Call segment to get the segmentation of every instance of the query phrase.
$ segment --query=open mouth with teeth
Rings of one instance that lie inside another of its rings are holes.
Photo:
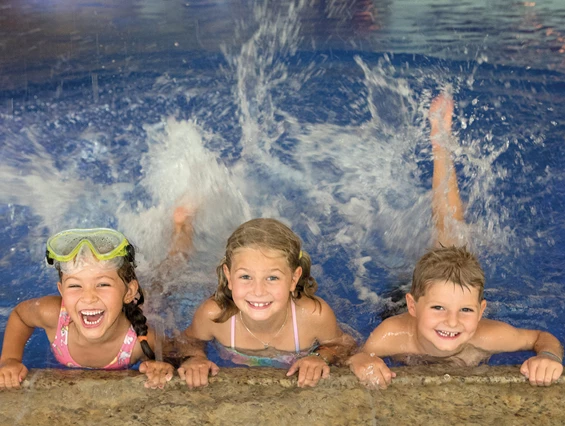
[[[454,339],[458,337],[461,333],[459,332],[450,332],[439,330],[435,330],[437,335],[445,339]]]
[[[80,312],[82,322],[85,327],[95,327],[100,324],[104,316],[104,310],[84,310]]]
[[[246,301],[249,306],[253,309],[265,309],[269,307],[272,303],[273,302],[256,302]]]

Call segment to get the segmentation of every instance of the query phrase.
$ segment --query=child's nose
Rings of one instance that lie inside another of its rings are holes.
[[[447,325],[451,327],[456,327],[458,324],[458,313],[455,311],[450,311],[449,313],[448,311],[447,321]]]
[[[263,296],[266,292],[266,287],[264,283],[261,280],[257,280],[254,286],[254,295],[257,296]]]
[[[89,303],[97,301],[98,297],[97,292],[93,289],[85,289],[82,294],[82,298],[85,302]]]

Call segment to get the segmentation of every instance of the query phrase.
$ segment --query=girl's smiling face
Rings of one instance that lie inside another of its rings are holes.
[[[258,247],[256,248],[243,248],[238,250],[233,254],[231,268],[228,269],[227,264],[223,266],[225,275],[228,281],[228,287],[231,291],[233,300],[242,313],[252,321],[268,321],[278,314],[284,312],[287,308],[290,295],[295,289],[303,270],[299,266],[295,271],[291,270],[285,255],[281,251]]]
[[[62,279],[58,284],[58,288],[63,300],[66,309],[80,334],[88,340],[95,341],[103,341],[112,338],[112,332],[118,328],[120,316],[123,316],[122,311],[123,304],[132,301],[138,289],[138,284],[135,280],[126,285],[119,276],[116,270],[107,270],[93,265],[72,274],[63,274]]]

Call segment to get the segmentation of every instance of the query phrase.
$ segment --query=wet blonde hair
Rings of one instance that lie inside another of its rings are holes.
[[[239,226],[229,238],[227,242],[225,255],[216,269],[218,277],[218,287],[213,297],[222,311],[214,321],[221,324],[239,311],[233,300],[231,291],[228,287],[228,281],[223,269],[224,264],[231,270],[233,256],[237,250],[244,248],[260,248],[280,251],[286,259],[290,269],[294,272],[298,267],[302,267],[302,274],[297,283],[295,291],[290,295],[294,299],[300,299],[303,295],[314,300],[321,306],[314,295],[318,287],[316,280],[310,275],[311,265],[311,258],[305,251],[301,250],[301,242],[298,236],[289,228],[279,221],[274,219],[258,218],[249,221]]]
[[[483,301],[483,296],[485,280],[484,272],[479,263],[478,259],[464,247],[458,247],[453,246],[438,248],[431,250],[422,257],[418,262],[414,270],[412,284],[410,292],[417,302],[420,296],[424,296],[427,290],[434,281],[449,281],[459,286],[464,289],[477,288],[479,295],[479,301]]]

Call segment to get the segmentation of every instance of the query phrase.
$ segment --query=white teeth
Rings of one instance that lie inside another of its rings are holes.
[[[91,321],[86,317],[91,316],[100,315],[104,313],[104,310],[92,310],[86,311],[88,310],[86,310],[80,311],[83,320],[86,325],[95,325],[99,324],[102,320],[104,316],[100,316],[96,321]]]
[[[445,337],[454,337],[458,335],[460,333],[456,332],[448,332],[444,331],[436,330],[439,335]]]
[[[103,313],[105,311],[101,310],[94,310],[90,311],[84,310],[80,312],[82,313],[81,314],[86,316],[93,315],[98,315]]]
[[[103,317],[100,317],[98,320],[94,321],[90,321],[84,317],[83,316],[84,323],[88,325],[95,325],[101,322]]]
[[[271,302],[260,303],[254,302],[247,302],[250,304],[255,307],[263,307],[267,306],[271,304]]]

